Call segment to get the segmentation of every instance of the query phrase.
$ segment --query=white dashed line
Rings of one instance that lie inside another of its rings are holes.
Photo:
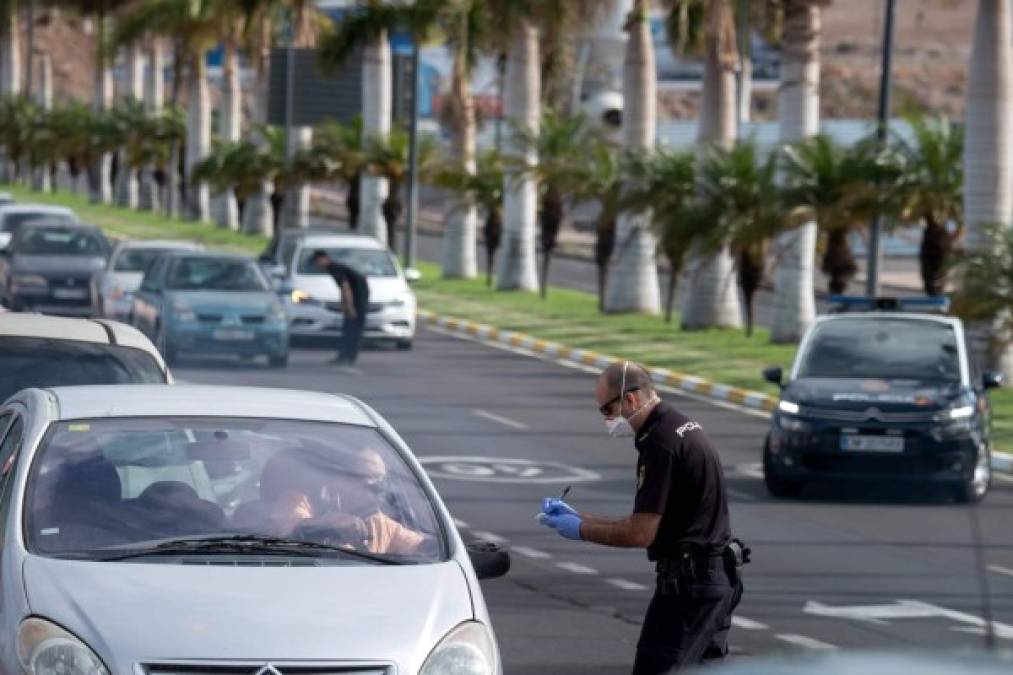
[[[353,375],[360,376],[364,374],[362,370],[351,366],[341,366],[337,370]]]
[[[454,518],[453,521],[456,527],[460,529],[465,529],[469,527],[469,524],[465,521],[460,519]]]
[[[743,501],[757,501],[757,497],[753,495],[734,489],[730,488],[726,488],[727,494],[736,498]]]
[[[475,539],[500,544],[507,542],[506,538],[490,532],[484,531],[473,530],[471,534]]]
[[[838,648],[836,646],[811,638],[805,636],[793,634],[777,634],[775,638],[787,643],[808,649],[819,650],[833,650]]]
[[[988,565],[987,568],[992,572],[1009,576],[1013,576],[1013,569],[1005,567],[998,565]]]
[[[537,559],[547,559],[552,557],[551,554],[532,548],[520,546],[515,546],[511,548],[511,552],[528,558]]]
[[[472,413],[477,416],[517,430],[525,430],[529,428],[528,425],[491,412],[480,409],[473,409]]]
[[[737,627],[746,630],[768,630],[769,626],[760,622],[745,617],[737,616],[733,616],[732,620],[732,624]]]
[[[629,591],[643,591],[647,590],[647,586],[639,583],[624,579],[618,578],[606,579],[605,582],[619,589]]]
[[[593,568],[577,563],[569,562],[556,562],[556,566],[566,571],[580,575],[596,575],[598,571]]]

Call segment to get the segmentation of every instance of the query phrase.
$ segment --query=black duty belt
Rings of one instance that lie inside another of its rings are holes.
[[[695,578],[707,569],[724,568],[732,578],[737,578],[739,568],[750,562],[750,549],[737,539],[733,539],[729,544],[722,548],[688,543],[677,544],[675,551],[676,555],[659,559],[656,563],[656,570],[659,576],[670,577]]]

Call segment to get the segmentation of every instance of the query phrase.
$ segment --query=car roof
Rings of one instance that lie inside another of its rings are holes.
[[[13,203],[9,204],[0,205],[0,215],[11,213],[24,213],[28,212],[32,213],[59,214],[66,214],[75,215],[73,210],[67,207],[54,205],[34,203]]]
[[[259,418],[333,422],[373,427],[378,426],[361,404],[351,397],[313,392],[270,388],[194,385],[155,385],[100,385],[57,387],[47,389],[55,399],[58,419],[118,417],[165,417],[174,416]]]
[[[947,324],[951,326],[958,326],[962,324],[961,320],[957,317],[939,314],[911,312],[889,312],[875,311],[873,312],[846,312],[827,314],[817,317],[814,325],[822,323],[852,319],[882,319],[903,320],[922,321]]]
[[[135,248],[144,249],[165,249],[169,250],[176,249],[182,251],[203,251],[204,247],[201,243],[185,240],[123,240],[116,245],[118,250]]]
[[[22,337],[87,342],[99,344],[112,344],[141,349],[150,353],[161,359],[149,340],[136,328],[114,321],[50,316],[41,314],[14,312],[5,312],[0,315],[0,336],[9,337]]]
[[[227,259],[253,263],[254,261],[247,256],[241,254],[235,253],[208,251],[203,249],[189,250],[185,250],[168,248],[164,256],[172,258],[181,257],[194,258]]]
[[[313,234],[303,237],[301,242],[302,248],[322,247],[345,248],[357,248],[381,250],[387,250],[384,245],[374,237],[368,235],[350,234]]]

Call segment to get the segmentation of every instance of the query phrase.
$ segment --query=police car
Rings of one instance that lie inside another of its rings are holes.
[[[807,483],[818,481],[888,479],[892,484],[907,481],[930,482],[946,486],[960,503],[982,500],[990,485],[990,404],[986,391],[1001,384],[1000,374],[978,372],[969,358],[963,326],[958,318],[924,310],[946,311],[945,299],[843,298],[831,299],[839,304],[836,312],[818,318],[806,332],[787,378],[780,367],[766,368],[763,378],[782,387],[763,453],[765,482],[769,492],[778,497],[798,496]]]

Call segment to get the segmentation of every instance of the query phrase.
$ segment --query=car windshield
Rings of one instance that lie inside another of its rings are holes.
[[[165,252],[165,249],[125,248],[117,256],[113,266],[114,272],[142,272],[146,271],[151,262],[159,255]]]
[[[311,259],[316,250],[324,250],[333,261],[348,265],[367,277],[396,277],[397,269],[389,252],[384,250],[356,248],[322,248],[306,247],[300,251],[297,273],[301,275],[316,275],[325,273],[312,264]]]
[[[863,378],[946,381],[960,381],[959,353],[956,335],[951,325],[933,321],[878,318],[853,318],[827,321],[816,328],[809,340],[798,371],[798,377]]]
[[[99,232],[92,230],[72,227],[52,226],[30,226],[24,232],[18,247],[20,253],[39,255],[103,256],[105,252],[105,244]]]
[[[65,214],[38,212],[20,212],[16,213],[8,213],[3,216],[2,223],[0,230],[8,232],[15,232],[22,224],[36,220],[43,220],[65,222],[70,223],[74,222],[74,218]]]
[[[31,387],[45,387],[90,384],[166,383],[166,376],[156,360],[149,354],[139,349],[114,345],[96,344],[78,341],[19,337],[0,337],[0,401],[5,400],[18,391]]]
[[[253,262],[228,258],[198,257],[182,257],[172,261],[168,276],[167,287],[171,290],[206,290],[260,292],[269,290],[267,282]]]
[[[33,461],[26,494],[25,521],[29,549],[43,555],[101,560],[171,553],[180,555],[221,554],[221,549],[194,547],[194,542],[232,541],[241,537],[286,542],[275,554],[291,553],[301,543],[298,553],[344,564],[364,564],[373,558],[418,563],[445,559],[445,540],[429,497],[399,453],[374,429],[333,423],[266,419],[161,417],[82,419],[54,424]],[[261,547],[227,552],[232,555],[265,554]]]

